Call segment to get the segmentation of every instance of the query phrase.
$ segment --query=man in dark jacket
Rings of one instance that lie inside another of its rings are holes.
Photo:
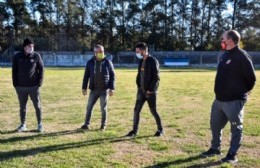
[[[229,150],[227,156],[220,161],[234,163],[238,161],[237,157],[237,153],[240,147],[242,139],[243,125],[244,106],[249,95],[255,84],[256,78],[253,65],[250,57],[247,52],[239,48],[240,35],[236,30],[231,30],[224,33],[222,39],[221,46],[226,51],[220,59],[216,76],[215,83],[215,93],[216,97],[214,101],[212,106],[210,123],[212,134],[211,148],[206,152],[202,153],[202,156],[207,157],[221,154],[220,147],[221,149],[221,144],[222,130],[229,120],[231,126],[231,141]]]
[[[106,127],[107,115],[107,109],[108,95],[111,96],[113,95],[115,88],[115,79],[114,68],[112,62],[105,57],[104,51],[104,47],[101,45],[96,45],[94,49],[95,56],[93,56],[91,60],[88,61],[85,70],[82,87],[82,92],[84,96],[87,95],[87,87],[89,83],[89,85],[90,93],[88,101],[86,116],[84,125],[80,128],[87,130],[89,129],[90,122],[93,108],[99,97],[100,99],[100,105],[102,114],[101,125],[100,130],[104,131]]]
[[[162,126],[160,117],[157,111],[157,106],[156,102],[157,96],[157,92],[159,84],[160,79],[159,74],[159,64],[157,60],[153,57],[148,54],[148,46],[144,43],[141,42],[136,45],[136,55],[140,60],[138,68],[138,72],[136,80],[137,88],[138,86],[137,99],[135,104],[134,113],[134,119],[133,130],[129,132],[126,136],[136,136],[138,132],[138,128],[140,117],[140,113],[145,101],[147,101],[151,112],[155,119],[157,124],[157,131],[154,136],[160,136],[164,134],[163,128]]]
[[[36,113],[38,124],[38,131],[43,133],[42,120],[42,114],[40,96],[40,88],[42,84],[43,80],[44,72],[44,68],[42,59],[39,53],[34,52],[34,43],[30,38],[26,38],[23,43],[23,51],[19,52],[13,57],[12,72],[13,85],[15,88],[17,93],[20,106],[20,115],[21,125],[17,129],[18,132],[22,132],[27,130],[26,125],[26,106],[29,95],[33,103]]]

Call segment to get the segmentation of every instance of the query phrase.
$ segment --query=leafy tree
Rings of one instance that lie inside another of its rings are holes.
[[[154,46],[156,50],[219,50],[220,37],[223,32],[232,28],[238,30],[242,35],[244,49],[255,50],[259,50],[259,46],[253,42],[259,41],[260,16],[260,0],[133,0],[131,1],[123,0],[25,0],[5,0],[0,2],[0,46],[5,49],[12,45],[19,46],[22,42],[23,38],[29,36],[33,37],[38,44],[36,50],[80,51],[84,52],[93,48],[93,44],[102,43],[109,51],[133,50],[135,44],[139,41],[143,41]],[[231,6],[234,10],[230,11]]]

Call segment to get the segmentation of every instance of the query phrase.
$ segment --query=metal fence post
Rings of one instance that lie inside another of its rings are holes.
[[[203,65],[203,61],[202,57],[203,57],[201,53],[200,55],[200,67],[204,66]]]

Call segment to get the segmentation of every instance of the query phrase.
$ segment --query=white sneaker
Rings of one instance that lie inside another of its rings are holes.
[[[16,130],[19,132],[23,132],[27,130],[26,126],[27,125],[23,124],[19,126]]]
[[[38,126],[38,130],[37,128],[38,132],[44,132],[43,126],[40,124]]]

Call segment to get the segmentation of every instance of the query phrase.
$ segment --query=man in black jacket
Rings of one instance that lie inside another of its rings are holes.
[[[214,101],[212,106],[210,123],[212,134],[211,148],[206,152],[202,153],[202,156],[208,157],[209,156],[220,155],[221,153],[220,149],[221,145],[222,130],[229,121],[231,125],[231,141],[229,150],[227,156],[220,161],[234,163],[238,161],[237,157],[237,153],[241,144],[242,139],[243,123],[244,106],[249,95],[255,84],[256,78],[253,65],[250,57],[247,52],[239,48],[240,35],[236,30],[231,30],[224,33],[222,38],[221,47],[226,51],[220,59],[216,76],[215,83],[215,88],[214,88],[216,97]]]
[[[40,96],[40,92],[39,88],[41,87],[43,80],[44,72],[44,68],[42,59],[39,53],[34,52],[34,43],[30,38],[26,38],[23,43],[24,49],[13,57],[12,72],[13,85],[15,88],[17,93],[20,106],[20,115],[21,125],[17,129],[18,132],[26,131],[26,106],[29,95],[33,103],[36,113],[38,124],[38,131],[43,133],[42,120],[42,114]]]
[[[88,101],[86,116],[84,125],[82,125],[81,129],[88,130],[89,130],[89,127],[93,108],[99,97],[100,99],[100,106],[102,113],[101,126],[99,130],[104,131],[106,127],[107,115],[107,107],[108,95],[111,96],[114,94],[115,86],[115,79],[114,68],[112,62],[105,57],[104,51],[104,47],[101,45],[96,45],[94,49],[95,56],[92,57],[87,63],[83,80],[82,88],[82,92],[84,96],[87,95],[87,87],[89,83],[89,85],[90,93]]]
[[[157,60],[153,57],[148,54],[148,46],[144,43],[141,42],[136,45],[136,55],[140,60],[138,68],[138,72],[136,80],[137,88],[138,86],[137,99],[135,104],[134,113],[134,119],[133,130],[129,132],[126,136],[136,136],[138,132],[138,128],[140,117],[140,113],[145,101],[147,101],[151,112],[155,119],[157,124],[157,131],[154,136],[160,136],[164,134],[163,128],[162,126],[160,117],[157,111],[156,98],[157,100],[157,92],[159,84],[160,79],[159,74],[159,64]]]

